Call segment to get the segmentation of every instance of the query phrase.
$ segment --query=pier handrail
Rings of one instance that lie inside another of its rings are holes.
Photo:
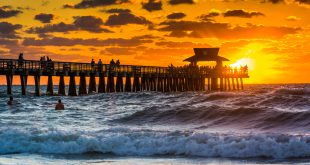
[[[92,67],[91,63],[71,62],[54,61],[50,62],[46,61],[26,60],[20,61],[16,59],[0,59],[0,70],[13,70],[11,69],[34,71],[51,71],[62,72],[66,71],[87,72],[96,72],[103,73],[110,72],[123,73],[146,74],[169,74],[173,75],[192,74],[197,74],[209,77],[213,75],[222,75],[222,77],[230,77],[228,76],[238,77],[239,76],[244,77],[248,76],[248,67],[241,67],[237,68],[227,67],[218,68],[206,66],[198,67],[189,66],[177,67],[168,67],[154,66],[132,65],[118,65],[120,66],[115,65],[105,64],[99,65],[101,64],[96,64]]]

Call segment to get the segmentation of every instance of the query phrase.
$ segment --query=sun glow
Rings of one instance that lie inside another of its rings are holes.
[[[239,68],[243,66],[246,66],[247,65],[249,69],[249,70],[253,70],[255,64],[254,60],[253,60],[250,58],[242,58],[238,60],[234,63],[229,65],[229,66],[235,68],[233,67],[237,67]]]

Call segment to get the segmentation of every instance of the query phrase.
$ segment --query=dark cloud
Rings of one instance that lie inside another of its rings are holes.
[[[8,22],[0,22],[0,38],[19,38],[19,36],[17,34],[16,30],[18,30],[22,28],[22,25],[18,24],[12,24]]]
[[[168,19],[180,19],[185,17],[187,15],[181,12],[177,12],[179,13],[172,13],[168,15],[167,16]]]
[[[14,39],[8,39],[0,38],[0,45],[3,46],[9,46],[7,45],[13,46],[18,44],[18,40]]]
[[[74,24],[78,29],[79,29],[91,32],[98,33],[103,32],[110,33],[111,31],[107,29],[102,28],[101,26],[104,24],[101,18],[96,17],[92,16],[78,16],[73,18],[75,19]]]
[[[118,4],[127,3],[130,1],[128,0],[82,0],[81,2],[74,5],[71,5],[67,4],[62,7],[67,8],[82,9],[89,8],[93,8],[102,6],[106,6]]]
[[[77,45],[92,46],[100,46],[98,47],[105,46],[116,46],[127,47],[138,46],[147,43],[151,43],[154,41],[148,36],[137,36],[139,37],[134,37],[129,39],[117,38],[110,38],[103,40],[96,38],[91,39],[71,38],[56,37],[50,38],[39,39],[31,38],[27,38],[23,41],[23,45],[28,46],[73,46]]]
[[[192,0],[170,0],[167,2],[171,5],[186,4],[194,4],[194,1]]]
[[[131,10],[129,9],[124,9],[113,8],[113,9],[105,10],[101,10],[99,11],[112,14],[119,13],[131,13]]]
[[[11,8],[13,7],[7,5],[5,6],[0,6],[0,18],[8,18],[16,16],[21,13],[23,12],[19,10],[15,10]]]
[[[169,36],[174,37],[182,37],[205,38],[219,38],[223,39],[256,38],[278,38],[282,37],[287,34],[293,34],[298,32],[301,28],[281,27],[268,27],[261,25],[255,25],[249,24],[243,27],[239,26],[234,27],[227,23],[200,22],[192,21],[170,21],[161,23],[161,27],[157,30],[161,31],[165,31],[170,32]]]
[[[296,0],[294,1],[300,4],[305,4],[310,5],[310,0]]]
[[[162,46],[160,47],[164,46],[169,48],[182,47],[180,48],[188,47],[192,48],[193,47],[211,47],[211,45],[203,43],[204,44],[200,43],[186,42],[181,42],[165,41],[160,41],[162,42],[158,42],[154,43],[158,46]]]
[[[211,21],[211,18],[218,16],[220,16],[221,12],[216,10],[212,10],[207,14],[203,14],[198,17],[200,20],[207,21]]]
[[[158,10],[162,10],[162,3],[163,2],[154,0],[150,0],[146,3],[142,3],[142,8],[150,12]]]
[[[57,24],[48,24],[42,27],[33,27],[27,30],[28,33],[34,33],[38,34],[45,33],[62,32],[79,31],[86,31],[94,33],[106,32],[107,33],[111,33],[113,32],[109,30],[101,27],[103,25],[103,21],[100,18],[92,16],[76,16],[74,21],[72,24],[67,24],[63,22],[61,22]]]
[[[116,47],[112,47],[110,48],[106,48],[105,51],[100,52],[103,54],[114,55],[132,55],[136,54],[136,48],[130,48]]]
[[[145,18],[141,16],[136,16],[130,13],[120,13],[116,14],[110,15],[105,23],[105,25],[110,26],[115,26],[131,24],[142,24],[146,25],[153,24]]]
[[[265,3],[271,3],[276,4],[281,3],[285,3],[285,1],[283,0],[263,0],[260,2]]]
[[[35,15],[35,20],[37,20],[43,23],[50,23],[51,21],[52,19],[53,21],[54,15],[53,14],[49,14],[41,13],[37,15]]]
[[[223,13],[224,17],[235,17],[250,18],[256,16],[264,16],[264,14],[259,12],[253,11],[247,11],[240,9],[242,10],[227,10],[227,11]]]

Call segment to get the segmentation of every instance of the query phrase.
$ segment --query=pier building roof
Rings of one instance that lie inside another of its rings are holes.
[[[226,58],[222,57],[218,55],[219,49],[220,48],[194,48],[195,55],[192,56],[184,60],[185,61],[191,62],[206,61],[230,61]]]

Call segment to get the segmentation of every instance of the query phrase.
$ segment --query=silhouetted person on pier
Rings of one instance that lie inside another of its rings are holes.
[[[23,53],[21,53],[19,54],[18,63],[18,68],[22,68],[24,60]]]
[[[99,59],[98,64],[98,69],[100,73],[102,71],[102,67],[103,63],[102,63],[101,59]]]
[[[91,68],[93,71],[95,67],[95,63],[94,59],[92,59],[91,64]]]
[[[8,102],[7,100],[7,105],[13,105],[13,97],[11,95]]]
[[[110,62],[110,67],[109,65],[110,70],[113,70],[115,67],[115,63],[113,58]]]
[[[58,101],[58,103],[55,107],[55,110],[64,110],[65,108],[64,109],[64,105],[61,100],[60,98]]]
[[[119,67],[120,67],[120,61],[118,59],[116,62],[116,66]]]

